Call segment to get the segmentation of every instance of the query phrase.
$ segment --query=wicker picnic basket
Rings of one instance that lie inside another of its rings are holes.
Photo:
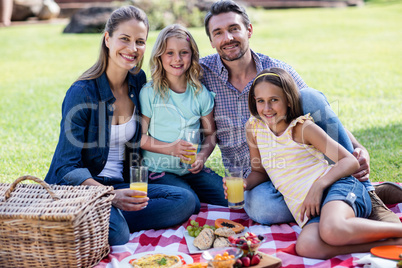
[[[112,192],[113,187],[99,186],[67,186],[49,185],[36,177],[25,176],[19,178],[11,184],[5,183],[0,183],[0,267],[91,267],[97,264],[109,253],[108,234],[111,203],[114,196]],[[32,180],[40,184],[18,184],[25,180]]]

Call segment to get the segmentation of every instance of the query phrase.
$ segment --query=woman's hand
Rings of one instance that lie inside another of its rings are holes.
[[[128,189],[122,189],[114,190],[115,196],[113,200],[112,201],[112,205],[122,210],[127,211],[137,211],[143,209],[148,205],[148,201],[149,199],[144,192],[135,190],[131,190],[127,188]],[[134,196],[144,196],[140,198],[138,197],[132,197]]]
[[[304,219],[304,215],[306,215],[306,217],[310,219],[316,216],[320,215],[320,207],[324,189],[322,189],[324,188],[320,185],[319,180],[314,183],[313,184],[308,193],[302,205],[301,210],[301,218],[302,222]]]

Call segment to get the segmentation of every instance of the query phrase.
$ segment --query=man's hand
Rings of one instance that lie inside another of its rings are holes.
[[[114,190],[115,196],[113,200],[112,201],[112,205],[122,210],[127,211],[136,211],[140,210],[144,208],[148,205],[148,201],[149,199],[144,192],[139,191],[135,190],[125,189],[121,189],[117,190]],[[132,196],[143,196],[142,198],[134,197]]]
[[[370,167],[369,165],[370,159],[369,155],[367,151],[360,148],[355,148],[353,154],[357,159],[360,165],[359,169],[357,170],[355,174],[352,174],[352,177],[353,176],[360,181],[365,181],[369,179]]]

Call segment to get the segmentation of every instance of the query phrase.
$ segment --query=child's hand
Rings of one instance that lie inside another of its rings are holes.
[[[172,155],[173,155],[180,158],[180,159],[185,161],[189,161],[192,160],[184,155],[193,155],[197,154],[193,151],[190,151],[196,149],[193,145],[192,143],[185,141],[180,139],[175,142],[176,144],[174,145]]]
[[[228,189],[226,185],[226,180],[223,176],[222,182],[223,180],[223,184],[225,199],[229,198],[228,197],[227,190]],[[243,187],[245,191],[245,188],[246,190],[247,184],[246,180],[243,180],[244,182]]]
[[[304,215],[306,215],[306,217],[310,219],[316,216],[320,215],[320,211],[321,201],[323,193],[323,190],[317,181],[312,185],[302,205],[301,210],[301,218],[302,222],[304,219]]]
[[[196,174],[200,172],[204,167],[204,163],[203,156],[199,154],[198,154],[194,163],[192,164],[190,169],[188,169],[192,174]]]

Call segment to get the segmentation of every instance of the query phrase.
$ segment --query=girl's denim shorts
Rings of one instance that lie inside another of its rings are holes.
[[[343,201],[350,205],[353,209],[356,217],[366,218],[370,215],[372,208],[371,201],[370,197],[366,188],[363,184],[353,177],[349,176],[338,180],[325,190],[323,194],[323,200],[321,205],[321,209],[327,202],[338,200]],[[318,217],[311,218],[307,223],[319,222],[321,216],[316,216]]]

